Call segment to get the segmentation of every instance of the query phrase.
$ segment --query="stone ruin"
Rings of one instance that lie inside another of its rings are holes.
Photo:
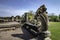
[[[35,24],[33,24],[28,21],[28,17],[27,16],[29,15],[26,14],[25,18],[26,20],[23,24],[22,28],[24,28],[34,37],[38,37],[39,39],[37,40],[51,40],[50,37],[51,33],[50,35],[50,31],[48,31],[48,22],[49,22],[46,10],[48,9],[44,6],[46,5],[44,5],[40,6],[37,10],[35,15],[34,16],[34,20],[36,20]],[[38,23],[39,25],[37,25]],[[39,24],[39,23],[40,23],[41,24]]]

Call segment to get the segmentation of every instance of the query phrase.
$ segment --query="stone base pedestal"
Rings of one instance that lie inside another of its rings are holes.
[[[46,30],[48,31],[43,32],[45,33],[45,37],[47,37],[43,40],[52,40],[50,38],[51,34],[50,31]]]
[[[48,37],[43,40],[51,40],[50,37]]]

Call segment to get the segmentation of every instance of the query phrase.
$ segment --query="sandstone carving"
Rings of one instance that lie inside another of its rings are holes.
[[[34,20],[37,20],[35,21],[40,22],[39,26],[32,24],[29,22],[25,22],[23,26],[23,28],[25,28],[29,33],[35,37],[39,37],[40,40],[46,40],[48,36],[49,38],[50,36],[49,37],[50,33],[49,31],[48,33],[48,23],[49,19],[48,21],[47,11],[46,13],[47,7],[46,9],[45,5],[43,5],[38,8],[34,17]]]

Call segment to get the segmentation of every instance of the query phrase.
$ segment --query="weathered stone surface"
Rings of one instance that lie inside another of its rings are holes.
[[[0,23],[0,32],[5,31],[13,30],[17,28],[20,28],[20,24],[17,22],[7,22],[5,23]]]
[[[17,22],[7,22],[5,23],[0,23],[0,28],[3,27],[1,28],[6,27],[8,28],[9,27],[14,27],[19,26],[21,25]]]
[[[51,32],[47,30],[48,31],[43,32],[47,35],[44,36],[49,37],[51,36]]]
[[[48,38],[45,38],[45,40],[51,40],[50,37],[46,37]]]
[[[42,24],[39,24],[39,27],[35,26],[32,26],[35,24],[30,25],[29,23],[25,23],[23,26],[23,28],[24,28],[29,32],[31,32],[29,33],[33,35],[31,36],[36,36],[37,37],[38,35],[40,40],[44,40],[46,37],[46,40],[50,39],[47,37],[51,37],[49,36],[51,35],[49,31],[47,31],[48,29],[48,22],[49,22],[46,10],[48,9],[44,6],[46,5],[43,5],[39,7],[36,12],[35,19],[36,20],[39,22],[40,21],[42,21],[40,23]],[[36,35],[35,33],[36,31]],[[39,21],[38,20],[39,18]],[[40,30],[39,31],[39,29],[40,29]],[[34,30],[34,31],[33,32],[33,30]]]

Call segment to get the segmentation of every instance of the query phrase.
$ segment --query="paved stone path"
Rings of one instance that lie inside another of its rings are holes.
[[[36,40],[38,39],[31,37],[33,36],[28,33],[30,32],[28,32],[23,28],[19,27],[21,28],[17,28],[14,30],[2,31],[0,33],[0,40]],[[16,24],[16,22],[8,22],[10,23],[6,23],[6,25],[12,24]],[[3,24],[0,23],[0,25],[5,25],[5,23]],[[17,24],[18,24],[18,23],[17,22]]]
[[[28,31],[27,33],[25,29],[24,31],[26,32],[24,33],[23,33],[21,28],[18,28],[14,30],[4,31],[0,32],[0,40],[37,40],[34,38],[30,39],[27,35],[28,35],[29,35]],[[23,34],[27,34],[25,35]]]

